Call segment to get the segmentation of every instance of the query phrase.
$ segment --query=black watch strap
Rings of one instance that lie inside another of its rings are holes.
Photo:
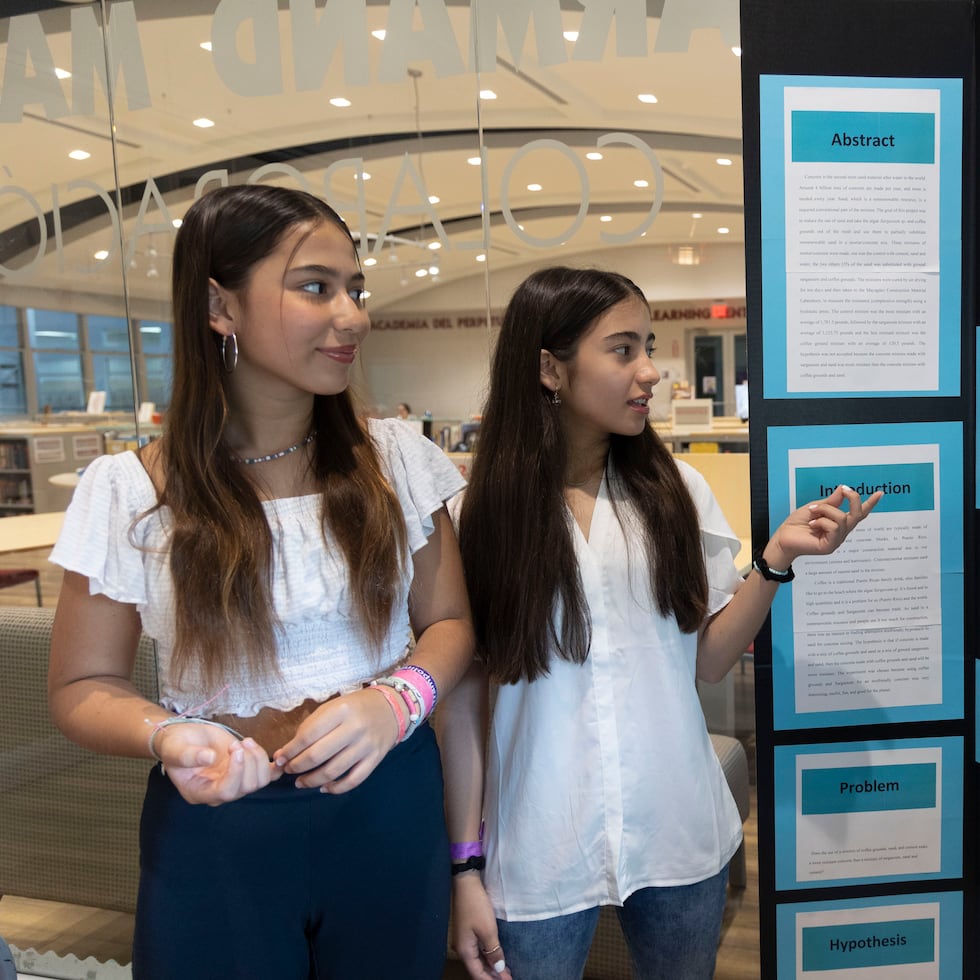
[[[753,567],[764,579],[778,583],[788,583],[796,577],[791,565],[784,570],[775,570],[770,567],[764,558],[760,555],[755,558],[753,562]]]

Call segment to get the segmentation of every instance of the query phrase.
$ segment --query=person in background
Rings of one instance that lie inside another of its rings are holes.
[[[456,538],[444,504],[464,482],[439,449],[397,420],[364,420],[348,389],[349,376],[370,326],[355,243],[340,217],[315,196],[279,187],[252,185],[217,189],[192,204],[177,235],[173,261],[175,341],[173,395],[162,438],[139,451],[99,458],[85,470],[52,557],[65,571],[50,647],[49,698],[52,718],[69,738],[96,752],[153,759],[141,822],[141,873],[133,953],[136,979],[441,977],[445,957],[450,870],[439,753],[427,716],[468,667],[474,646]],[[144,699],[130,679],[141,630],[158,644],[159,704]]]
[[[407,403],[399,403],[397,407],[397,417],[404,420],[412,418],[411,409]]]
[[[613,272],[558,267],[537,271],[518,287],[505,312],[493,362],[478,451],[459,513],[460,543],[477,636],[477,662],[440,710],[439,725],[454,736],[444,755],[450,837],[455,842],[453,944],[474,978],[506,974],[516,980],[570,980],[582,976],[601,905],[616,906],[638,979],[707,980],[712,977],[726,894],[727,864],[741,841],[741,822],[707,732],[694,680],[720,681],[754,638],[798,555],[830,555],[882,496],[862,499],[846,486],[793,512],[776,530],[743,582],[732,559],[740,546],[702,477],[669,453],[648,422],[648,404],[658,379],[648,303],[636,284]],[[495,688],[485,778],[482,771],[488,711],[487,676]]]

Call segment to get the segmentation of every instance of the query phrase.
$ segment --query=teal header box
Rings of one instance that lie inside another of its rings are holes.
[[[932,113],[874,112],[851,112],[816,110],[793,110],[791,116],[792,161],[798,163],[832,162],[846,163],[934,164],[936,116]]]
[[[802,964],[804,973],[835,970],[845,970],[935,962],[935,944],[936,920],[931,918],[814,927],[803,927],[802,932]]]
[[[856,490],[863,499],[879,489],[884,490],[884,496],[875,509],[876,514],[911,511],[932,511],[935,506],[935,480],[934,463],[907,463],[860,466],[825,466],[795,469],[796,506],[828,496],[842,483]]]
[[[850,813],[935,808],[937,788],[937,766],[933,763],[917,763],[911,764],[862,766],[824,769],[805,769],[802,773],[802,815]]]

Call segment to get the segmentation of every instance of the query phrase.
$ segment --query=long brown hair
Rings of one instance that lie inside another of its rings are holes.
[[[562,659],[581,664],[587,658],[591,639],[591,623],[579,573],[563,492],[568,449],[551,392],[540,383],[540,350],[546,349],[562,362],[573,360],[582,338],[601,315],[623,300],[638,298],[646,305],[642,291],[626,277],[608,271],[554,267],[532,274],[515,291],[506,310],[491,367],[490,386],[480,430],[478,449],[460,514],[460,544],[480,653],[493,677],[504,684],[547,675],[552,647]],[[683,633],[700,627],[707,611],[707,585],[697,511],[671,453],[649,425],[636,437],[610,435],[609,460],[616,478],[616,493],[637,511],[650,573],[649,592],[661,615],[673,615]],[[617,507],[617,517],[623,524],[625,516]],[[560,635],[555,623],[560,612]]]
[[[356,246],[344,221],[320,199],[304,192],[264,184],[220,188],[204,195],[188,209],[176,239],[173,261],[174,361],[172,394],[161,451],[164,483],[157,508],[168,507],[172,522],[170,561],[175,597],[176,637],[173,660],[177,677],[193,662],[209,684],[232,675],[274,673],[276,616],[271,603],[272,537],[260,499],[224,440],[229,407],[219,336],[209,328],[208,293],[209,277],[233,292],[247,285],[253,268],[294,228],[331,222],[346,233],[356,254]],[[354,604],[371,641],[379,647],[391,620],[400,564],[407,550],[404,519],[350,393],[346,392],[314,397],[311,472],[321,498],[321,521],[325,541],[329,530],[346,560]]]

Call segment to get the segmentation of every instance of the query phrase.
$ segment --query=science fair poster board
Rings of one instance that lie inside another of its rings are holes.
[[[962,896],[961,892],[906,895],[781,905],[777,909],[777,973],[780,980],[833,980],[845,977],[849,980],[963,980]]]
[[[795,746],[776,746],[774,756],[776,889],[780,890],[921,880],[957,878],[963,875],[963,796],[964,762],[963,739],[958,736]]]
[[[760,80],[760,143],[764,364],[765,398],[807,398],[949,396],[960,394],[962,186],[962,80],[761,75]]]
[[[884,497],[834,554],[795,560],[796,580],[778,590],[772,609],[773,726],[778,730],[964,718],[964,559],[962,423],[957,422],[773,427],[767,429],[770,523],[774,528],[785,514],[846,484],[866,496],[882,488]]]

